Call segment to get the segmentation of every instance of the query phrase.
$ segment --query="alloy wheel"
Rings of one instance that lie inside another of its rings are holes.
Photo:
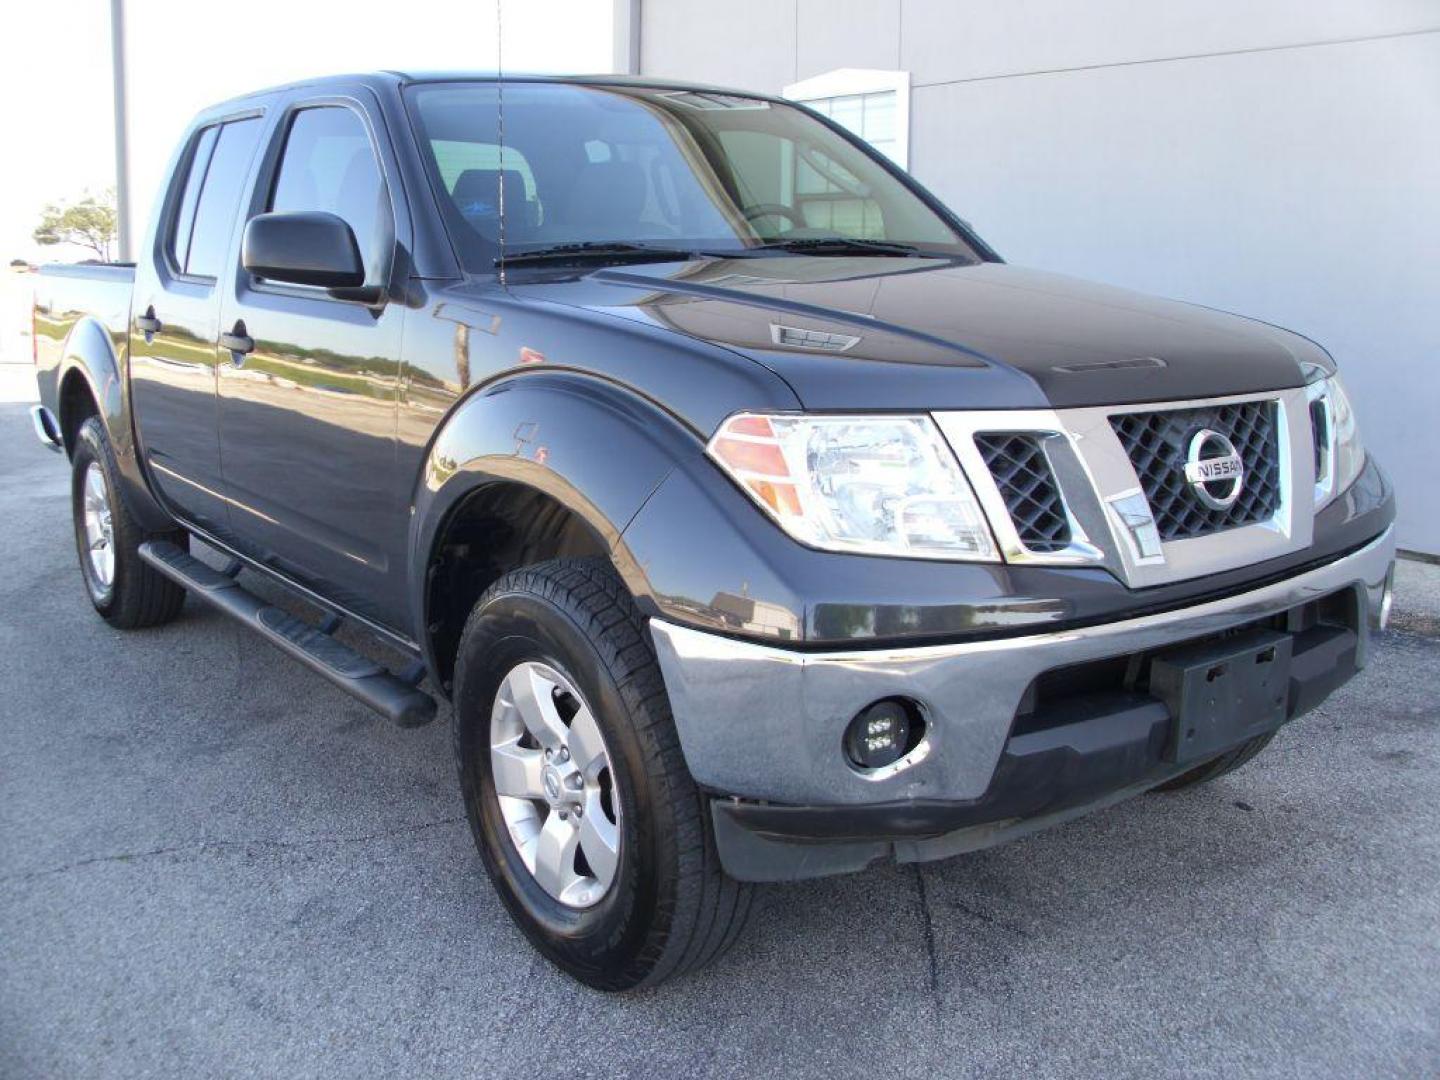
[[[495,790],[509,836],[527,870],[548,895],[569,908],[591,908],[605,896],[616,878],[621,845],[621,809],[607,750],[591,709],[570,680],[554,667],[529,660],[514,667],[501,682],[492,707],[490,733],[490,763]]]
[[[115,570],[114,524],[108,489],[103,473],[97,462],[91,462],[85,472],[83,498],[83,521],[89,569],[97,585],[102,592],[110,589],[114,582]]]

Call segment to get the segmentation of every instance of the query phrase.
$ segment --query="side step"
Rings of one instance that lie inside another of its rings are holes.
[[[145,541],[138,551],[146,562],[202,600],[220,609],[323,677],[402,727],[418,727],[436,718],[436,704],[430,696],[400,678],[375,662],[281,608],[269,605],[239,584],[233,575],[216,570],[174,544],[164,541]]]

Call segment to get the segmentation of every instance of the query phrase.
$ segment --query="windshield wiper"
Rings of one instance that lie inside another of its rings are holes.
[[[938,257],[913,245],[902,242],[835,236],[831,237],[811,237],[769,240],[748,250],[753,251],[778,250],[805,254],[836,255],[858,254],[865,255],[888,255],[912,257]]]
[[[609,259],[629,261],[680,261],[694,258],[702,253],[684,249],[655,246],[619,241],[586,241],[559,244],[548,247],[509,253],[495,260],[495,264],[516,265],[589,259]]]
[[[923,250],[917,246],[901,242],[834,236],[768,240],[756,246],[717,250],[690,248],[676,248],[623,241],[593,241],[571,242],[540,248],[509,253],[495,260],[495,264],[509,266],[594,260],[641,262],[681,261],[702,258],[746,258],[770,252],[822,255],[858,255],[947,258],[954,256]]]

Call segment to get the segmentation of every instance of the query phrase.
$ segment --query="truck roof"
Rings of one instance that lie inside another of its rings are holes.
[[[406,71],[388,69],[369,72],[331,74],[258,89],[214,104],[211,108],[227,106],[298,89],[322,88],[331,85],[360,83],[375,88],[395,89],[416,83],[473,81],[556,82],[583,85],[617,85],[688,90],[712,93],[741,94],[754,97],[772,96],[739,89],[667,78],[619,74],[574,74],[486,70]]]

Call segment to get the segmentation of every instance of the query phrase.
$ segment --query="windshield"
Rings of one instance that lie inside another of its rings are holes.
[[[503,237],[506,258],[567,245],[631,245],[727,254],[794,245],[795,250],[823,250],[843,241],[861,241],[883,255],[892,244],[974,261],[976,253],[954,229],[876,159],[802,108],[740,95],[633,86],[596,86],[520,81],[503,84],[503,137],[498,83],[421,84],[408,90],[408,101],[449,228],[468,270],[493,271]]]

